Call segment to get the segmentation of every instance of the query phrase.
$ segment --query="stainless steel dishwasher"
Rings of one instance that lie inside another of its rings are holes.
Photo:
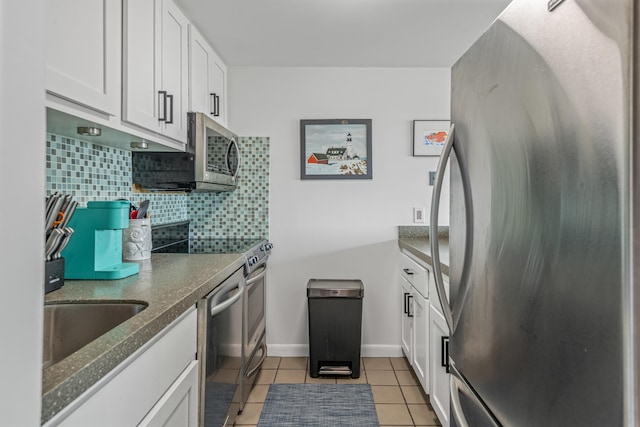
[[[240,408],[240,397],[242,392],[243,340],[242,324],[243,318],[243,302],[245,286],[244,268],[240,268],[198,303],[198,358],[200,362],[200,425],[206,427],[232,426]]]

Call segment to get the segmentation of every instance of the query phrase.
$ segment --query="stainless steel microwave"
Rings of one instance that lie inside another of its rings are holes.
[[[155,191],[219,192],[236,190],[240,162],[240,151],[238,143],[238,136],[216,122],[205,114],[189,112],[188,117],[188,142],[185,152],[156,152],[132,151],[132,182],[141,186],[146,190]]]

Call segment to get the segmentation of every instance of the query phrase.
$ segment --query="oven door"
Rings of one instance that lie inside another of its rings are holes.
[[[265,327],[266,323],[265,316],[265,286],[266,282],[265,278],[267,265],[266,262],[257,267],[246,279],[245,297],[244,306],[244,319],[243,323],[245,340],[244,347],[244,354],[249,358],[253,355],[260,344],[260,340],[265,332]]]

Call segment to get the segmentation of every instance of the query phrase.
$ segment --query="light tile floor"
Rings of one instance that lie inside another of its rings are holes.
[[[405,358],[362,358],[361,373],[358,379],[334,377],[321,377],[314,379],[309,376],[308,357],[267,357],[243,411],[236,420],[235,426],[257,426],[269,386],[273,383],[325,383],[336,384],[370,383],[380,426],[440,426],[437,417],[429,403],[428,397],[424,392]]]

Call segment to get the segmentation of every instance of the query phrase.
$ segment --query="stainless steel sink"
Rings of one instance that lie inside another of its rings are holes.
[[[56,303],[44,305],[43,369],[60,361],[120,324],[139,313],[148,306],[144,303],[112,302],[84,302],[80,303]]]

